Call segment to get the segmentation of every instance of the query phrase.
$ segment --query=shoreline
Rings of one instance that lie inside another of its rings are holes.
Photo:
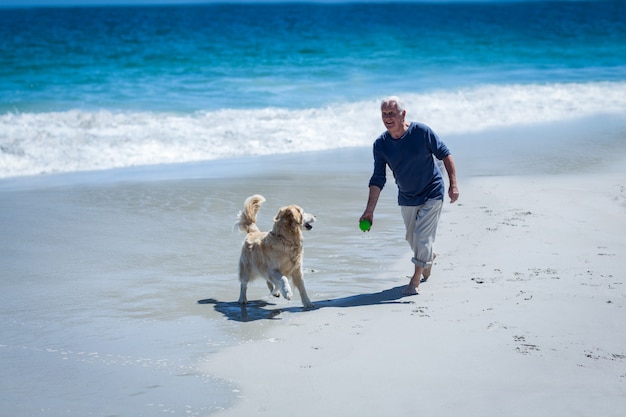
[[[457,156],[460,175],[465,178],[492,176],[556,175],[570,173],[623,172],[624,158],[626,154],[626,123],[612,113],[579,119],[489,129],[481,132],[441,136]],[[123,167],[101,170],[53,173],[28,176],[0,178],[0,191],[24,190],[54,187],[98,185],[116,183],[220,179],[224,180],[289,175],[293,173],[315,175],[323,171],[319,167],[328,167],[335,172],[349,174],[358,172],[369,178],[371,167],[371,145],[265,155],[256,155],[199,161]],[[372,141],[380,132],[380,128],[372,136]],[[432,125],[436,132],[439,126]]]

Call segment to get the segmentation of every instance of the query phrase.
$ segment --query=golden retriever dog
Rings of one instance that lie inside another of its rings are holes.
[[[303,229],[310,230],[316,217],[304,212],[302,208],[296,205],[291,205],[280,208],[274,219],[274,224],[272,230],[267,232],[261,232],[256,224],[256,216],[265,199],[262,195],[253,195],[246,199],[243,210],[239,212],[237,225],[240,230],[247,234],[242,246],[239,264],[240,296],[238,302],[244,306],[247,302],[246,294],[248,283],[259,276],[265,278],[272,295],[278,298],[281,294],[285,299],[290,300],[292,296],[292,292],[289,282],[289,278],[299,291],[303,305],[308,309],[314,307],[307,294],[303,278],[302,266],[303,256]]]

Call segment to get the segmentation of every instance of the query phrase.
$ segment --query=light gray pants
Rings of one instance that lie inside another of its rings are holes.
[[[414,253],[412,261],[416,266],[426,267],[432,265],[433,253],[433,245],[435,240],[437,227],[444,200],[437,200],[431,199],[419,206],[401,206],[401,213],[405,224],[406,232],[406,239]]]

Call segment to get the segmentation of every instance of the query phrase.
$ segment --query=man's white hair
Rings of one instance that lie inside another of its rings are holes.
[[[397,107],[397,109],[401,112],[406,110],[405,106],[403,102],[399,97],[395,96],[390,96],[383,98],[381,101],[381,109],[386,106],[390,106],[394,102]]]

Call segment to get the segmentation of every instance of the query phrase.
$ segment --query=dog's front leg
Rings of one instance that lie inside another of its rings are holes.
[[[269,271],[270,279],[274,285],[274,287],[280,289],[280,292],[286,300],[291,300],[292,296],[292,291],[288,279],[277,269]]]
[[[266,279],[266,283],[270,291],[271,295],[277,298],[280,297],[280,291],[278,287],[274,285],[272,281],[268,279],[267,281]]]

